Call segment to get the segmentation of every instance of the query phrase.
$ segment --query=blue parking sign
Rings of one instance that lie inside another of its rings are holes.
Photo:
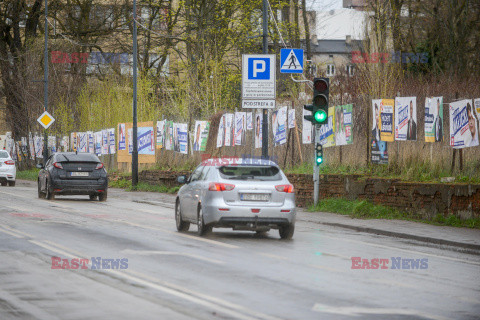
[[[276,96],[276,60],[274,54],[244,54],[242,57],[242,100],[273,100]]]
[[[250,57],[252,58],[248,58],[248,79],[251,80],[269,80],[270,78],[270,59],[268,58]]]

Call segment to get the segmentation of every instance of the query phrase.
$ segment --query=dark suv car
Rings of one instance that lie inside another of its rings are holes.
[[[55,195],[89,195],[91,200],[99,199],[101,201],[107,200],[108,183],[107,172],[103,164],[96,155],[88,153],[61,152],[51,155],[47,160],[45,167],[40,164],[36,166],[41,169],[38,178],[38,198],[54,199]]]

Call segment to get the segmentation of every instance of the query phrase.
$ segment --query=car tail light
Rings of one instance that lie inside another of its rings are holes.
[[[279,185],[275,186],[276,190],[279,192],[294,193],[294,189],[293,185],[289,184],[287,185]]]
[[[98,170],[98,169],[102,169],[104,166],[104,164],[102,163],[98,163],[95,169]]]
[[[222,183],[218,183],[210,182],[208,190],[211,191],[230,191],[234,189],[235,187],[235,185]]]
[[[230,209],[228,208],[219,208],[219,211],[230,211]]]
[[[4,162],[6,165],[13,165],[16,163],[12,160],[8,160]]]
[[[251,212],[254,213],[259,213],[260,211],[260,209],[251,209]]]
[[[99,189],[95,191],[97,191],[97,192],[101,193],[105,191],[106,190]]]
[[[59,169],[63,169],[63,167],[61,163],[57,162],[53,163],[53,165],[54,167]]]

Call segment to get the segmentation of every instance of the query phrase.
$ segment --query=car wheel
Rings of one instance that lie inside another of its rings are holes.
[[[49,189],[51,189],[50,184],[47,180],[46,194],[46,198],[49,200],[54,200],[55,198],[55,194]]]
[[[201,206],[198,208],[197,221],[198,230],[197,232],[199,236],[203,236],[211,232],[212,231],[212,227],[211,226],[207,226],[204,224],[203,213]]]
[[[281,239],[283,239],[288,240],[292,238],[294,233],[294,224],[288,224],[290,225],[283,226],[279,228],[279,232]]]
[[[180,205],[179,200],[176,201],[175,210],[175,215],[176,227],[178,231],[185,232],[189,230],[190,224],[190,223],[185,221],[182,219]]]
[[[37,184],[38,188],[38,198],[43,199],[45,199],[45,192],[44,194],[41,190],[40,184],[39,180]]]
[[[1,182],[2,187],[3,186],[7,186],[7,182]]]
[[[95,194],[91,194],[93,195],[89,195],[89,199],[92,200],[96,200],[97,199],[97,195]]]
[[[15,181],[9,181],[8,184],[10,187],[14,187],[15,185]]]
[[[107,191],[104,192],[99,194],[98,197],[99,201],[103,202],[107,200],[107,195],[108,197]]]

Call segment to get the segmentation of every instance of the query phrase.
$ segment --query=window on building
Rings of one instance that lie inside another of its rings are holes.
[[[353,76],[354,74],[355,68],[354,70],[354,65],[347,65],[346,67],[346,71],[349,76]]]
[[[335,74],[335,65],[333,64],[328,64],[327,66],[326,75],[329,76],[334,76]]]

